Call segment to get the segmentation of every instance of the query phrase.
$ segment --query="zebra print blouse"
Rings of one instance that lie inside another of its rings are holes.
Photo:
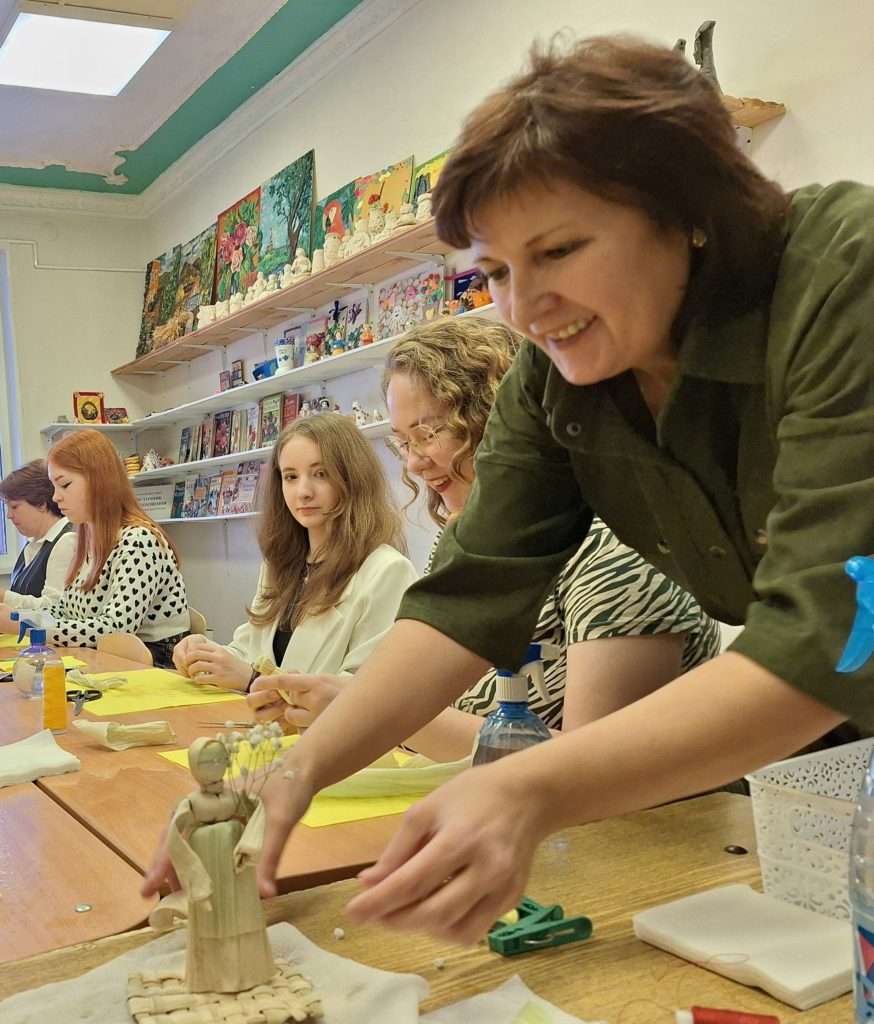
[[[671,633],[687,633],[682,656],[683,673],[716,655],[720,648],[719,624],[704,613],[697,600],[619,541],[603,522],[596,518],[583,544],[564,567],[543,607],[531,642],[551,642],[561,648],[560,658],[544,666],[546,688],[550,698],[546,701],[532,688],[529,693],[530,708],[551,728],[561,729],[566,677],[567,647],[591,639]],[[453,703],[464,712],[485,716],[497,707],[495,670],[491,670]],[[425,573],[429,571],[439,534],[431,551]]]

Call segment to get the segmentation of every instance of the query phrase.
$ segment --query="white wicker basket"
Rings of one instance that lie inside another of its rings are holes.
[[[849,835],[858,792],[874,746],[874,740],[869,739],[776,763],[748,775],[752,799],[758,851],[765,891],[772,896],[834,918],[848,918]]]

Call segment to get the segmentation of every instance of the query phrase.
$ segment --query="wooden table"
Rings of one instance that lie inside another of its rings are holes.
[[[585,913],[594,920],[595,934],[586,942],[505,959],[480,946],[470,949],[449,947],[424,937],[354,926],[344,919],[342,908],[359,887],[351,880],[275,898],[267,903],[270,921],[289,920],[323,948],[382,969],[417,973],[428,979],[432,993],[422,1009],[429,1010],[495,987],[517,972],[536,993],[585,1020],[605,1020],[612,1024],[673,1024],[673,1010],[696,1004],[775,1014],[783,1024],[834,1024],[852,1019],[849,995],[803,1014],[759,993],[642,943],[633,936],[630,918],[638,910],[718,885],[741,883],[759,885],[756,855],[734,856],[723,851],[731,843],[755,849],[749,800],[738,795],[716,794],[566,831],[567,849],[545,846],[539,851],[527,892],[541,902],[561,902],[568,914]],[[0,966],[0,997],[53,981],[73,977],[155,937],[146,929]],[[338,923],[347,931],[342,943],[332,936]],[[433,961],[443,957],[446,967],[438,971]]]
[[[81,760],[80,772],[40,779],[36,785],[137,870],[144,873],[150,863],[164,827],[176,805],[195,786],[188,771],[158,755],[169,747],[136,747],[120,753],[97,747],[71,726],[66,733],[57,737],[58,744]],[[287,845],[278,869],[278,882],[283,892],[351,877],[376,859],[398,826],[398,815],[318,828],[299,827]],[[197,736],[210,735],[214,729],[198,723],[212,721],[216,730],[223,730],[225,720],[247,720],[252,716],[243,698],[238,701],[148,711],[117,716],[126,723],[167,720],[177,734],[176,748],[187,747]],[[0,686],[0,743],[13,742],[41,729],[41,702],[23,700],[14,686]],[[86,662],[85,672],[128,671],[145,667],[128,660],[86,649],[71,649],[66,652]],[[89,713],[86,704],[81,716],[98,722],[109,720]]]

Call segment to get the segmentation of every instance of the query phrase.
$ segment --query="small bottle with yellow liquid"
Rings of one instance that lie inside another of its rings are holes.
[[[60,658],[56,661],[47,661],[43,667],[43,728],[49,729],[56,734],[66,732],[68,720],[68,706],[66,698],[65,675],[65,668]]]

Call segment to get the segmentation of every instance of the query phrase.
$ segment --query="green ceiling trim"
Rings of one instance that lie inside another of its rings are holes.
[[[15,185],[119,194],[140,194],[174,162],[292,62],[363,0],[290,0],[232,57],[197,90],[136,150],[118,152],[126,160],[116,170],[129,178],[124,185],[111,185],[99,174],[69,171],[58,165],[35,169],[0,166],[0,183]]]

